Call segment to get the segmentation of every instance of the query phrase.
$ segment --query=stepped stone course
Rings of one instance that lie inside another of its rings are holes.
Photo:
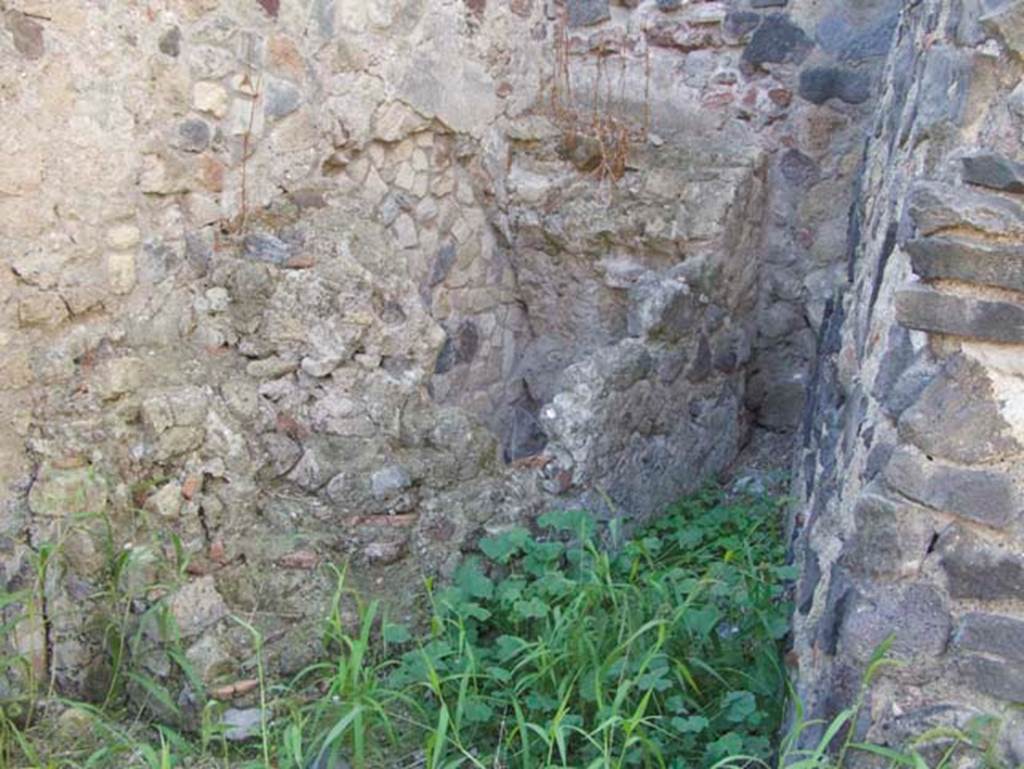
[[[1021,70],[1014,38],[1021,30],[1017,4],[998,4],[992,11],[940,0],[904,8],[884,75],[876,132],[867,143],[859,206],[852,213],[849,271],[833,344],[820,344],[796,486],[804,492],[799,533],[805,571],[818,576],[805,586],[794,639],[802,695],[826,721],[835,714],[851,676],[851,642],[844,640],[844,619],[873,595],[898,596],[909,590],[927,590],[934,613],[907,611],[890,622],[906,640],[901,654],[917,655],[904,673],[892,674],[903,684],[875,698],[865,737],[883,740],[913,731],[911,714],[927,701],[967,712],[1001,712],[1022,693],[1020,618],[1024,616],[1019,459],[1022,402],[1018,361],[1024,341],[1018,242],[1023,234],[1018,164],[1024,149],[1005,108]],[[849,400],[863,397],[856,381],[871,376],[871,397],[857,410],[857,441],[841,440],[851,430]],[[859,610],[857,637],[879,638],[886,615]],[[1024,757],[1011,738],[1000,745],[1011,763]],[[1006,728],[1019,733],[1022,723],[1011,714]],[[966,102],[980,106],[971,116],[961,108]],[[986,74],[1007,66],[1005,77]]]

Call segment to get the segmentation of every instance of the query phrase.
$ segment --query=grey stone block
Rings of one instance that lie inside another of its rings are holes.
[[[761,22],[761,17],[759,14],[747,11],[734,11],[727,14],[723,22],[722,29],[727,38],[738,41],[743,39],[757,28]]]
[[[1024,246],[1014,244],[985,242],[959,237],[931,237],[912,240],[904,246],[910,255],[914,272],[926,280],[937,279],[954,279],[972,283],[1000,287],[1024,292]]]
[[[286,80],[272,79],[267,81],[265,93],[265,111],[267,116],[273,118],[281,118],[290,114],[299,108],[302,100],[302,94],[296,86]]]
[[[916,119],[904,122],[904,131],[917,133],[918,140],[941,135],[947,128],[962,121],[966,103],[967,84],[970,80],[971,62],[967,51],[954,48],[935,46],[924,59],[924,70],[918,74],[920,68],[914,65],[910,67],[912,74],[907,73],[919,83],[918,94],[915,101]]]
[[[176,146],[181,150],[192,153],[203,152],[209,146],[212,136],[211,128],[205,121],[197,118],[191,118],[183,121],[179,124],[176,139]]]
[[[1001,191],[1017,193],[1024,192],[1024,165],[994,153],[985,153],[962,159],[963,166],[962,177],[965,183],[989,188]]]
[[[472,320],[467,319],[462,321],[454,331],[449,333],[436,360],[434,373],[439,375],[448,373],[457,365],[469,363],[474,359],[479,349],[480,341],[478,328]]]
[[[968,188],[956,187],[934,182],[917,183],[911,193],[908,212],[922,235],[930,235],[945,229],[960,228],[970,229],[996,236],[1024,236],[1024,207],[1016,200]]]
[[[396,496],[411,486],[412,480],[404,468],[399,465],[392,464],[381,468],[371,475],[371,490],[374,496],[379,499],[390,499]]]
[[[974,655],[966,655],[955,662],[958,675],[964,685],[978,691],[998,699],[1014,702],[1024,701],[1024,666],[1020,667],[1009,666],[1004,662]]]
[[[691,365],[687,373],[687,378],[690,382],[695,383],[703,382],[709,377],[712,371],[712,352],[706,336],[702,334],[699,339],[698,346]]]
[[[898,325],[892,325],[889,331],[886,350],[879,362],[878,370],[872,388],[872,395],[880,404],[885,414],[896,419],[916,400],[938,372],[939,368],[924,351],[915,351],[908,330]]]
[[[892,634],[894,638],[890,653],[894,658],[937,657],[945,651],[952,626],[952,622],[939,591],[932,584],[917,583],[898,588],[883,586],[875,595],[857,594],[846,602],[840,626],[838,652],[861,662],[868,660],[879,646]]]
[[[691,335],[698,326],[701,310],[697,297],[685,284],[675,280],[645,279],[637,282],[628,292],[629,304],[627,319],[627,327],[629,335],[671,342]]]
[[[823,49],[841,61],[857,61],[885,56],[889,51],[893,33],[898,22],[898,13],[889,13],[870,24],[854,24],[848,11],[844,6],[837,6],[837,10],[825,16],[818,24],[815,31],[816,40]]]
[[[890,488],[923,505],[997,528],[1003,528],[1019,516],[1022,507],[1014,482],[1010,477],[998,471],[966,469],[930,460],[917,453],[902,447],[894,453],[884,473],[885,481]]]
[[[938,544],[941,566],[946,575],[950,595],[956,599],[991,601],[1024,598],[1024,562],[1019,553],[1007,551],[978,537],[962,527],[955,526],[944,534]]]
[[[790,149],[783,154],[779,165],[782,175],[789,183],[799,187],[808,187],[819,179],[820,171],[818,163],[808,156],[796,149]]]
[[[1001,615],[973,612],[963,617],[954,639],[955,645],[959,650],[997,656],[1016,663],[1024,664],[1024,621]]]
[[[783,14],[774,14],[765,18],[741,56],[749,64],[756,66],[767,63],[801,63],[813,48],[813,42],[800,27],[795,25]]]
[[[170,57],[175,58],[180,55],[182,37],[180,28],[174,26],[167,30],[160,38],[158,43],[158,47],[161,53]]]
[[[849,104],[862,104],[871,96],[870,79],[868,73],[835,67],[814,67],[801,72],[799,82],[799,93],[801,97],[815,104],[822,104],[834,97]]]
[[[896,298],[897,320],[906,327],[925,331],[973,338],[978,340],[1001,343],[1024,344],[1024,305],[1004,301],[975,299],[955,294],[945,293],[926,287],[914,287],[898,291]]]
[[[1009,424],[1003,416],[984,367],[962,356],[956,356],[949,360],[940,373],[911,407],[904,412],[898,423],[899,436],[903,442],[913,444],[927,455],[969,464],[991,461],[1019,454],[1024,449],[1013,435]]]
[[[600,23],[610,18],[609,0],[567,0],[568,14],[568,23],[570,27],[577,27],[588,26]]]
[[[853,574],[875,577],[897,577],[925,558],[934,530],[928,517],[909,505],[896,502],[883,494],[875,483],[863,492],[854,506],[855,531],[844,546],[841,564]]]
[[[266,262],[277,265],[282,265],[288,262],[293,255],[292,248],[288,243],[272,235],[265,233],[253,233],[246,236],[243,243],[243,252],[246,258],[256,261]]]

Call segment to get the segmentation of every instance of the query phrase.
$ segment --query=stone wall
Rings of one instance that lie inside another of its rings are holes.
[[[556,506],[589,505],[608,515],[646,516],[732,461],[747,431],[743,403],[757,299],[757,240],[764,194],[765,156],[759,145],[721,135],[697,142],[688,131],[708,121],[690,97],[712,74],[700,69],[676,92],[650,97],[649,120],[614,183],[589,172],[595,148],[548,107],[562,10],[536,2],[491,3],[237,0],[135,4],[18,0],[3,6],[0,219],[6,269],[0,271],[1,406],[12,418],[0,444],[2,574],[8,591],[25,591],[29,617],[7,641],[32,661],[35,675],[76,696],[100,696],[111,673],[103,638],[114,606],[130,606],[130,631],[143,633],[133,661],[154,676],[174,670],[151,617],[168,611],[193,665],[207,685],[240,677],[252,658],[251,639],[228,615],[247,616],[261,630],[271,671],[295,671],[315,654],[334,579],[326,564],[349,563],[348,581],[367,595],[384,595],[397,616],[414,616],[422,578],[449,574],[477,538]],[[623,67],[648,79],[646,21],[713,12],[699,24],[718,28],[725,13],[719,5],[662,12],[653,4],[567,31],[571,76],[583,83],[605,35],[628,41]],[[651,56],[650,81],[670,80],[686,53],[667,48]],[[714,35],[706,47],[722,67],[739,58],[743,46]],[[605,106],[628,115],[627,98]]]
[[[940,723],[965,726],[978,715],[1005,715],[1003,742],[1014,766],[1024,759],[1021,722],[1007,705],[1024,699],[1024,624],[1020,456],[1024,446],[1024,389],[1021,260],[1022,207],[1021,124],[1021,4],[936,1],[908,5],[897,33],[859,183],[861,193],[852,215],[849,284],[828,304],[803,430],[796,491],[805,499],[796,521],[803,575],[797,594],[796,674],[812,715],[827,718],[852,701],[871,652],[892,632],[892,654],[904,664],[888,670],[873,689],[861,732],[891,745]]]
[[[149,617],[169,611],[191,662],[208,686],[245,676],[252,640],[227,615],[244,615],[263,632],[271,673],[295,671],[314,654],[334,579],[325,564],[349,562],[349,582],[411,617],[422,578],[448,575],[478,538],[552,508],[583,505],[607,517],[643,518],[732,463],[754,424],[782,433],[796,429],[813,372],[816,415],[830,379],[825,364],[813,368],[816,340],[837,334],[833,292],[847,280],[849,208],[873,177],[858,174],[887,50],[901,4],[893,0],[606,1],[473,0],[173,0],[133,3],[50,0],[1,0],[0,242],[6,261],[0,273],[0,403],[11,425],[0,437],[0,571],[8,591],[26,590],[32,615],[9,641],[69,695],[102,693],[110,671],[102,640],[112,605],[128,605],[144,640],[134,661],[159,677],[174,670]],[[913,121],[942,136],[942,117],[928,100]],[[937,90],[959,65],[951,60],[921,74]],[[622,156],[601,126],[626,130],[629,151]]]

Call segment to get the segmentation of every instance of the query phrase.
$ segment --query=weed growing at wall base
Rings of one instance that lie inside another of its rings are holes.
[[[784,675],[779,663],[779,641],[786,634],[789,609],[782,599],[784,577],[777,511],[772,504],[747,500],[731,505],[711,492],[680,504],[675,510],[614,553],[596,547],[594,522],[583,512],[555,512],[539,518],[540,537],[520,528],[481,541],[483,556],[465,560],[450,587],[431,593],[433,616],[430,636],[402,655],[387,677],[391,687],[417,694],[412,717],[429,742],[432,766],[703,766],[738,750],[766,757],[781,715]]]
[[[731,497],[710,489],[685,500],[625,543],[617,528],[602,529],[584,512],[552,512],[538,519],[533,529],[514,528],[483,539],[446,586],[426,585],[424,599],[430,610],[425,627],[417,629],[389,622],[377,601],[361,605],[359,627],[347,627],[340,606],[354,597],[339,569],[333,610],[325,620],[322,660],[287,682],[268,682],[259,667],[259,716],[244,742],[229,742],[223,704],[206,699],[197,733],[187,734],[156,722],[154,714],[167,710],[166,692],[154,684],[150,706],[134,707],[127,700],[96,705],[45,702],[42,710],[63,711],[63,734],[44,718],[32,725],[0,710],[0,756],[3,767],[83,767],[336,769],[373,767],[472,768],[476,769],[561,767],[612,768],[762,767],[796,759],[815,769],[835,767],[824,743],[816,750],[792,753],[802,723],[779,750],[773,746],[786,702],[780,643],[787,632],[786,582],[795,575],[784,562],[779,503],[770,499]],[[825,732],[842,736],[855,717],[845,713]],[[256,628],[238,620],[254,639],[257,658],[263,642]],[[77,739],[67,739],[68,713],[79,726]],[[922,766],[894,752],[894,766]]]

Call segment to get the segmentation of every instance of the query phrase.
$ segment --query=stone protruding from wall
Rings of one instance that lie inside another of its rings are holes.
[[[892,635],[891,654],[903,664],[886,670],[873,687],[860,734],[892,746],[940,724],[965,728],[983,715],[1003,719],[999,748],[1014,766],[1024,760],[1023,726],[1010,705],[1024,698],[1024,493],[1024,287],[1019,242],[1024,230],[1024,198],[1019,177],[1024,148],[1015,94],[1024,68],[1015,42],[1024,29],[1013,2],[982,15],[981,5],[934,0],[906,7],[888,62],[883,94],[861,173],[861,196],[852,214],[857,238],[852,248],[848,284],[831,303],[822,334],[798,463],[797,491],[804,497],[796,518],[802,579],[797,591],[796,676],[811,716],[829,719],[854,699],[871,650]]]

